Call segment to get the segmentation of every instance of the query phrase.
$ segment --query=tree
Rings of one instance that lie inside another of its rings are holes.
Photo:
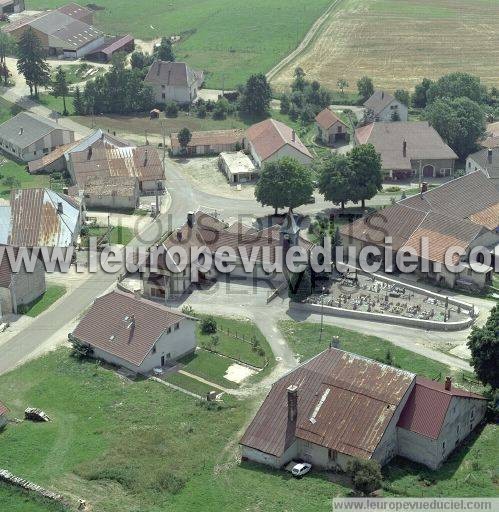
[[[499,307],[497,304],[491,311],[489,318],[483,327],[474,326],[468,340],[468,346],[471,352],[471,363],[478,377],[484,384],[489,385],[495,390],[499,388]]]
[[[173,46],[170,37],[163,37],[159,45],[155,47],[154,52],[155,57],[160,60],[168,62],[175,62],[175,55],[173,50]]]
[[[345,203],[351,199],[352,195],[350,177],[349,160],[346,155],[335,154],[331,154],[320,162],[318,169],[318,188],[320,193],[324,195],[325,200],[333,202],[335,204],[341,204],[341,209],[345,209]]]
[[[294,80],[291,86],[292,91],[303,91],[307,85],[308,83],[305,78],[305,73],[301,67],[297,67],[294,72]]]
[[[380,488],[382,481],[382,477],[380,465],[374,460],[354,459],[348,462],[347,471],[352,476],[352,481],[356,490],[364,494],[368,494]]]
[[[255,188],[255,196],[258,202],[265,206],[271,206],[275,209],[276,215],[279,208],[295,208],[305,203],[309,199],[313,192],[313,181],[310,171],[296,160],[290,157],[286,157],[279,160],[266,163],[263,168]]]
[[[7,177],[3,179],[3,183],[7,188],[12,189],[19,188],[21,187],[21,183],[19,179],[13,176],[7,176]]]
[[[424,116],[440,135],[447,144],[455,151],[459,158],[464,159],[472,152],[476,149],[477,141],[481,139],[485,134],[486,129],[485,114],[480,105],[469,99],[464,97],[453,99],[438,99],[428,105],[424,112]]]
[[[182,152],[185,153],[188,145],[192,138],[192,134],[188,128],[184,127],[185,128],[182,128],[178,134],[178,141],[182,149]]]
[[[372,144],[367,144],[355,146],[348,155],[348,162],[352,195],[352,201],[361,201],[363,209],[365,206],[365,200],[374,197],[382,188],[381,157],[376,151]]]
[[[8,84],[9,78],[11,75],[10,71],[9,70],[5,61],[2,63],[0,63],[0,74],[4,81],[4,85],[7,86]]]
[[[30,89],[30,95],[38,98],[38,87],[50,84],[50,69],[44,58],[42,48],[41,42],[35,34],[30,26],[22,35],[18,43],[18,59],[17,66],[18,70],[25,78],[26,82]]]
[[[288,295],[292,302],[302,302],[311,295],[312,291],[312,282],[310,268],[307,266],[303,272],[299,273],[290,273],[288,284]]]
[[[344,95],[344,90],[349,87],[349,85],[348,81],[344,78],[341,78],[337,80],[337,85],[340,90],[341,94]]]
[[[58,66],[54,81],[52,87],[52,93],[54,97],[63,97],[63,115],[68,115],[66,104],[66,98],[69,93],[69,88],[66,76],[66,74],[63,69],[62,66]]]
[[[395,91],[394,96],[399,102],[407,106],[409,106],[410,102],[410,95],[408,91],[403,89],[399,89]]]
[[[178,106],[176,102],[172,101],[171,101],[166,104],[165,109],[165,115],[168,117],[177,117],[178,113]]]
[[[251,115],[261,116],[267,114],[272,96],[272,90],[264,74],[255,74],[250,76],[245,86],[240,102],[240,110]]]
[[[218,120],[222,120],[225,119],[230,109],[230,105],[227,99],[222,97],[218,99],[213,110],[213,118]]]
[[[85,110],[85,106],[82,95],[81,94],[80,87],[76,86],[74,91],[73,104],[74,110],[77,115],[85,115],[86,111]]]
[[[1,75],[4,80],[4,85],[8,85],[8,80],[11,74],[7,66],[6,59],[7,55],[15,53],[16,45],[15,40],[8,34],[4,32],[0,32],[0,69]]]
[[[154,58],[150,55],[140,51],[136,51],[131,54],[130,62],[132,69],[142,69],[151,65]]]
[[[425,77],[420,84],[416,85],[415,90],[413,94],[411,99],[412,105],[416,108],[425,108],[428,102],[427,93],[429,88],[433,82]]]
[[[358,92],[364,102],[374,93],[374,87],[372,79],[366,76],[365,76],[358,80],[357,85]]]
[[[200,325],[201,332],[204,334],[214,334],[217,332],[218,326],[217,328],[217,323],[214,317],[210,316],[209,316],[202,318]]]
[[[438,80],[430,85],[427,92],[428,103],[430,103],[440,98],[457,99],[455,98],[465,97],[477,103],[482,103],[485,101],[487,94],[486,88],[480,82],[479,78],[470,74],[461,72],[455,72],[443,76]]]
[[[280,112],[283,114],[288,114],[290,109],[291,105],[290,97],[286,94],[283,94],[281,98],[280,105]]]

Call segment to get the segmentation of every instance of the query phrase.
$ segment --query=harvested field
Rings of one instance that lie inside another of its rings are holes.
[[[357,80],[364,75],[372,77],[376,86],[392,90],[399,88],[411,88],[424,77],[435,78],[452,71],[465,71],[478,75],[486,85],[499,85],[497,66],[499,58],[499,0],[344,0],[337,10],[333,11],[325,25],[306,50],[274,78],[273,85],[280,89],[290,84],[294,68],[300,65],[312,79],[319,79],[327,88],[336,89],[337,79],[344,77],[350,83],[350,90],[355,90]]]

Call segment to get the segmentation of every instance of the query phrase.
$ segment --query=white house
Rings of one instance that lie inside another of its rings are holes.
[[[167,307],[122,291],[113,291],[96,299],[73,332],[69,335],[69,339],[91,347],[93,357],[117,366],[126,368],[137,373],[145,374],[155,368],[171,365],[173,361],[194,352],[196,347],[195,326],[195,319]]]
[[[145,78],[145,82],[152,87],[155,100],[159,103],[166,103],[172,101],[181,104],[189,104],[197,98],[197,94],[204,80],[204,75],[202,71],[194,70],[187,64],[183,62],[168,62],[157,60],[151,66]]]
[[[469,174],[478,171],[482,172],[485,176],[493,182],[498,190],[499,192],[499,147],[493,148],[486,148],[479,151],[468,156],[466,163],[466,172]]]
[[[399,101],[392,95],[384,91],[375,91],[371,97],[364,103],[364,107],[371,112],[374,121],[386,122],[397,121],[408,121],[408,107]]]
[[[251,126],[246,132],[245,142],[244,147],[248,149],[257,166],[261,167],[264,163],[275,161],[285,157],[292,157],[304,165],[308,166],[312,164],[313,158],[306,146],[303,144],[294,130],[283,123],[272,119],[267,119]]]
[[[279,468],[297,457],[320,469],[345,471],[349,461],[355,458],[376,460],[382,466],[398,454],[434,469],[440,466],[448,456],[484,418],[487,403],[484,397],[453,387],[449,378],[444,384],[419,378],[414,374],[335,348],[331,347],[284,376],[275,383],[240,441],[242,458]]]

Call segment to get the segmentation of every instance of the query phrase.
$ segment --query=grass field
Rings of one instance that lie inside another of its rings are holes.
[[[100,0],[95,3],[105,9],[96,11],[96,25],[111,34],[130,33],[137,38],[150,40],[175,34],[181,36],[182,40],[175,48],[178,60],[184,60],[206,72],[206,86],[214,88],[231,87],[244,82],[251,73],[266,72],[297,46],[308,30],[329,4],[331,0],[274,0],[270,2],[266,0],[213,0],[201,2],[197,0],[171,0],[159,3],[153,0]],[[64,4],[63,0],[31,0],[30,9],[51,8]]]
[[[346,78],[350,85],[350,90],[354,90],[358,79],[365,74],[372,77],[376,86],[392,90],[399,88],[411,88],[424,77],[435,78],[452,71],[466,71],[479,75],[486,84],[499,86],[499,77],[496,71],[499,43],[499,0],[343,0],[339,8],[331,15],[321,31],[314,39],[308,49],[278,75],[273,83],[279,90],[290,83],[294,67],[301,66],[312,79],[317,79],[330,89],[337,89],[336,83],[339,78]]]
[[[35,317],[42,313],[66,293],[66,287],[59,285],[52,285],[47,287],[45,293],[24,308],[24,314],[31,317]]]
[[[124,226],[117,226],[112,228],[111,235],[108,243],[113,244],[127,245],[134,237],[134,233],[132,229]],[[97,227],[90,227],[88,231],[88,235],[82,238],[82,246],[88,246],[88,237],[97,237],[98,241],[108,232],[107,227],[95,226]]]
[[[198,376],[217,385],[227,388],[238,388],[239,386],[234,382],[228,380],[223,377],[229,367],[235,362],[230,359],[225,358],[214,353],[202,349],[195,352],[197,353],[187,356],[179,361],[183,364],[183,370]]]

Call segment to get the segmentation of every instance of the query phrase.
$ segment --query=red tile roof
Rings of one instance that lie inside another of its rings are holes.
[[[251,126],[246,133],[247,138],[251,143],[262,161],[267,159],[286,145],[290,146],[311,159],[313,158],[306,146],[302,142],[294,130],[283,123],[272,119],[267,119]]]
[[[297,438],[349,455],[364,458],[370,458],[381,439],[397,407],[412,385],[415,375],[342,350],[330,348],[288,374],[275,383],[240,442],[241,444],[272,455],[281,456],[292,443]],[[295,424],[288,421],[287,388],[292,385],[298,386],[298,416]]]
[[[342,125],[346,127],[345,123],[339,118],[337,114],[330,109],[326,108],[317,114],[315,119],[318,125],[322,128],[327,130],[334,124],[338,122],[342,124]]]
[[[140,366],[160,336],[170,327],[190,317],[159,304],[143,299],[136,298],[130,294],[119,291],[112,291],[104,296],[97,298],[74,330],[72,335],[83,342],[122,359],[136,366]],[[135,320],[135,329],[129,328],[132,314]]]
[[[438,439],[451,401],[453,397],[478,399],[485,400],[483,396],[453,387],[449,390],[445,390],[444,384],[439,382],[429,380],[418,376],[416,379],[416,384],[411,393],[399,419],[397,426],[418,434],[434,439]]]
[[[192,132],[190,141],[187,147],[192,147],[204,145],[228,145],[240,143],[242,144],[244,135],[242,130],[235,129],[233,130],[220,130],[206,131]],[[170,137],[171,141],[171,147],[174,149],[180,149],[180,144],[178,141],[178,133],[172,133]]]

